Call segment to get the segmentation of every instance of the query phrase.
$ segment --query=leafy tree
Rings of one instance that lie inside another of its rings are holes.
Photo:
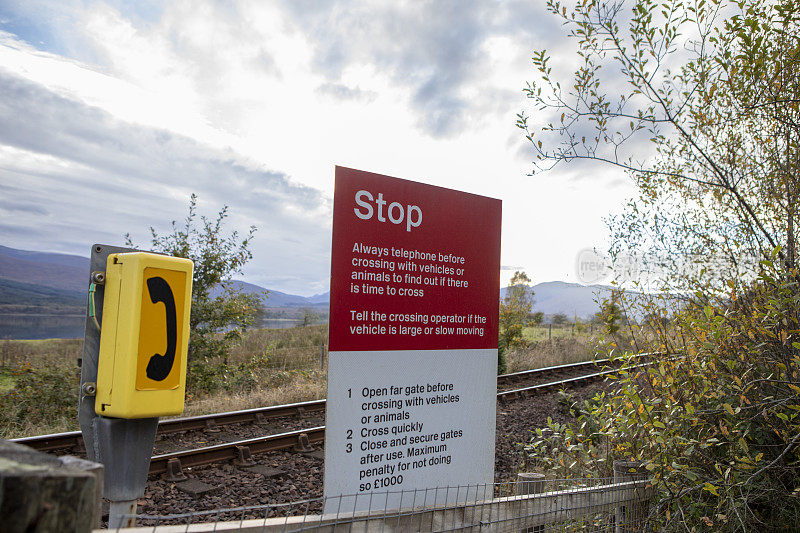
[[[307,307],[301,309],[301,325],[304,327],[311,325],[319,319],[319,314],[312,309]]]
[[[567,315],[563,313],[555,313],[551,318],[551,322],[556,325],[562,325],[567,324],[569,320],[568,319]]]
[[[609,392],[595,398],[573,424],[553,427],[555,436],[531,444],[543,466],[561,475],[608,474],[613,459],[633,459],[643,462],[651,474],[656,499],[651,515],[654,530],[762,531],[800,529],[800,507],[795,490],[800,469],[800,380],[800,324],[795,221],[800,160],[800,3],[796,0],[638,0],[628,9],[620,2],[588,0],[570,8],[551,0],[547,7],[564,22],[578,48],[579,67],[566,82],[544,50],[533,55],[539,78],[526,91],[546,118],[541,129],[523,112],[517,119],[538,155],[535,171],[576,160],[595,161],[627,170],[640,192],[612,224],[613,254],[636,254],[685,298],[681,307],[665,295],[659,310],[648,303],[638,337],[638,346],[671,354],[642,369],[630,368]],[[625,304],[623,295],[606,302],[600,317],[612,335],[618,333]]]
[[[616,385],[586,403],[581,415],[570,425],[551,424],[554,434],[545,439],[541,435],[530,444],[531,457],[543,469],[557,476],[609,475],[614,459],[637,460],[645,465],[655,490],[650,517],[654,531],[792,531],[800,529],[800,503],[795,493],[800,474],[800,379],[800,322],[797,309],[800,303],[794,282],[782,279],[782,263],[776,253],[772,261],[766,260],[759,278],[746,288],[730,285],[728,295],[703,302],[695,300],[671,318],[681,335],[658,335],[658,340],[673,356],[657,359],[651,367],[637,367],[640,361],[623,356],[616,357],[628,370],[615,381]]]
[[[505,361],[504,354],[509,349],[521,345],[523,341],[523,329],[531,324],[532,320],[531,311],[534,302],[533,298],[534,293],[530,286],[531,279],[523,272],[517,271],[512,277],[506,290],[506,294],[500,304],[499,322],[500,326],[498,372],[505,373]]]
[[[241,273],[243,267],[252,257],[249,245],[257,228],[251,227],[246,237],[240,238],[235,230],[226,237],[223,234],[223,223],[228,214],[228,207],[224,206],[213,220],[203,216],[197,221],[197,196],[191,194],[188,214],[182,226],[172,220],[170,233],[160,235],[151,227],[151,249],[155,252],[191,259],[194,263],[191,316],[190,321],[189,360],[193,373],[208,372],[204,362],[219,358],[218,365],[227,366],[230,348],[253,323],[259,311],[263,308],[261,295],[243,293],[230,283],[233,275]],[[135,247],[129,234],[126,234],[126,245]]]
[[[613,225],[614,254],[635,254],[679,288],[691,290],[693,282],[756,275],[758,263],[779,246],[779,258],[786,267],[795,265],[795,226],[800,134],[800,71],[797,67],[800,38],[798,0],[636,1],[629,11],[616,1],[578,2],[573,9],[551,0],[547,8],[564,22],[577,45],[579,65],[569,81],[562,82],[560,72],[544,49],[533,54],[538,76],[525,90],[544,118],[535,123],[524,111],[517,121],[536,152],[535,172],[575,160],[598,161],[630,172],[640,191]]]
[[[601,309],[596,313],[594,322],[603,325],[607,333],[613,336],[619,333],[622,325],[627,322],[625,310],[621,304],[622,292],[618,290],[613,290],[611,297],[601,302]]]

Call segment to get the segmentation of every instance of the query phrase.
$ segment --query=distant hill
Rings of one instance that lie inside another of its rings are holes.
[[[47,307],[49,312],[65,312],[74,313],[76,307],[80,308],[85,306],[89,272],[89,258],[65,254],[20,250],[0,245],[0,312],[15,313],[23,312],[27,313],[36,311],[38,307]],[[244,281],[235,280],[231,282],[245,293],[261,293],[267,291],[269,296],[264,302],[267,309],[280,308],[299,308],[309,307],[319,312],[328,310],[329,293],[307,297],[267,289]],[[219,294],[220,289],[212,291],[212,295]]]
[[[533,311],[542,312],[546,315],[561,313],[565,314],[570,319],[577,317],[581,319],[586,319],[598,312],[600,308],[598,302],[609,296],[611,289],[605,286],[595,285],[584,286],[580,284],[555,281],[540,283],[532,286],[534,293],[534,302]],[[500,294],[502,299],[505,295],[508,287],[503,287]]]
[[[80,292],[47,287],[4,279],[0,279],[0,308],[4,308],[9,312],[11,307],[20,311],[24,312],[25,308],[41,306],[55,307],[60,309],[69,308],[72,314],[82,309],[86,301],[86,295]]]
[[[543,312],[547,315],[558,313],[566,314],[571,319],[576,316],[581,319],[588,318],[598,312],[600,308],[598,302],[609,296],[611,291],[608,287],[593,285],[586,286],[580,284],[556,281],[540,283],[534,286],[534,310]]]
[[[88,277],[89,259],[85,257],[67,254],[47,252],[28,251],[11,248],[0,245],[0,256],[4,255],[13,258],[69,267],[83,268],[87,269],[87,275]]]
[[[0,245],[0,306],[12,305],[47,306],[54,308],[84,306],[88,282],[89,258],[74,255],[18,250]],[[533,288],[535,295],[534,310],[550,315],[557,313],[563,313],[570,317],[588,318],[600,309],[596,301],[610,295],[610,288],[597,285],[586,286],[578,284],[555,281],[536,284]],[[267,309],[299,309],[307,307],[321,313],[326,312],[330,301],[330,292],[307,297],[267,289],[245,281],[235,280],[231,283],[246,293],[260,293],[268,290],[268,297],[264,302]],[[501,298],[507,289],[501,288]],[[218,294],[218,290],[211,294]]]
[[[0,246],[0,279],[65,291],[84,293],[88,285],[89,269],[89,259],[77,256],[64,254],[34,252],[26,251]]]
[[[308,298],[309,303],[315,304],[329,305],[330,299],[330,293],[328,290],[327,292],[315,295]]]
[[[277,290],[266,289],[257,285],[238,280],[233,280],[229,283],[235,288],[246,294],[260,294],[266,292],[268,297],[264,302],[266,308],[282,308],[323,307],[327,308],[329,303],[329,293],[307,297],[285,293]],[[219,295],[222,289],[218,287],[210,293],[214,296]]]

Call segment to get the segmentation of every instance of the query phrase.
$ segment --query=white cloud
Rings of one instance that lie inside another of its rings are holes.
[[[170,221],[185,216],[188,196],[195,191],[200,197],[200,210],[210,217],[225,204],[231,205],[231,228],[245,234],[251,224],[261,228],[253,247],[257,259],[251,267],[253,282],[270,281],[266,261],[277,271],[293,271],[298,278],[289,289],[302,292],[325,284],[328,262],[316,259],[297,264],[298,255],[323,256],[329,248],[328,224],[331,202],[317,190],[293,184],[285,175],[239,162],[229,155],[177,134],[120,121],[104,111],[58,95],[24,80],[0,73],[0,91],[9,97],[0,102],[0,163],[0,181],[4,189],[0,210],[14,210],[13,233],[5,234],[5,244],[28,249],[49,249],[84,254],[92,242],[120,243],[123,234],[130,231],[139,243],[146,244],[150,224],[165,232]],[[30,243],[30,230],[21,243],[14,240],[20,227],[32,228],[38,244]],[[286,245],[288,236],[303,235],[301,241]]]
[[[195,190],[210,215],[223,204],[231,204],[231,222],[241,230],[252,224],[259,226],[248,281],[306,294],[326,290],[330,241],[330,204],[334,164],[349,166],[501,198],[504,202],[503,264],[524,265],[535,280],[568,279],[577,251],[602,244],[606,231],[601,220],[629,190],[609,190],[608,183],[620,174],[593,171],[593,178],[565,187],[570,171],[528,179],[529,157],[520,157],[521,132],[514,127],[515,114],[527,105],[521,90],[530,73],[531,49],[564,47],[559,24],[546,24],[542,6],[526,2],[257,2],[221,3],[198,0],[149,5],[140,13],[118,3],[65,4],[46,2],[11,4],[9,18],[37,20],[59,45],[45,48],[21,35],[0,32],[0,77],[4,98],[0,106],[0,187],[11,192],[0,212],[14,212],[14,225],[0,226],[0,241],[16,247],[79,252],[85,241],[117,239],[121,233],[139,228],[138,241],[146,239],[145,226],[184,217],[188,194]],[[98,227],[85,217],[87,204],[115,222]]]

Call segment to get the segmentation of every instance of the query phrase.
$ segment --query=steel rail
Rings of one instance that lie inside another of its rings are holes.
[[[246,456],[255,453],[303,448],[304,444],[303,434],[307,436],[307,443],[324,442],[325,425],[313,428],[300,430],[257,438],[222,444],[191,450],[187,450],[155,456],[151,459],[150,474],[155,474],[167,472],[169,460],[179,460],[181,467],[193,467],[235,459],[241,459],[242,453],[240,448],[248,448]],[[510,399],[529,396],[534,393],[583,381],[598,379],[625,370],[632,370],[653,364],[648,362],[619,369],[612,369],[577,377],[497,393],[498,400],[504,402]]]
[[[554,371],[558,371],[591,366],[598,366],[610,363],[614,363],[616,360],[608,358],[572,363],[564,365],[556,365],[537,369],[520,371],[518,372],[498,375],[498,382],[503,381],[513,381],[519,378],[526,378],[538,374]],[[644,357],[660,355],[666,355],[666,352],[643,352],[645,353],[633,354],[629,357],[639,359]]]
[[[192,467],[237,459],[240,453],[239,449],[248,447],[249,453],[261,453],[296,448],[304,444],[324,441],[325,426],[317,427],[233,442],[153,456],[150,462],[149,474],[157,474],[167,472],[169,461],[178,459],[183,467]]]
[[[159,421],[157,434],[168,434],[192,430],[200,430],[215,426],[244,423],[260,422],[267,419],[291,416],[300,416],[305,413],[325,410],[326,399],[317,400],[243,410],[163,420]],[[68,432],[11,439],[14,442],[29,446],[39,451],[46,452],[66,448],[83,447],[82,435],[79,431]],[[542,368],[498,375],[497,380],[498,385],[530,378],[549,372],[555,372],[599,365],[611,362],[608,358]],[[637,354],[637,358],[657,354],[651,353]],[[506,391],[510,395],[515,391]],[[498,393],[499,398],[505,393]]]
[[[158,434],[167,434],[190,430],[205,429],[211,420],[217,425],[223,425],[253,422],[259,422],[265,419],[278,418],[289,416],[301,416],[308,412],[324,410],[326,403],[326,399],[274,406],[211,414],[159,421]]]
[[[616,374],[623,370],[627,371],[640,368],[646,366],[652,365],[653,363],[648,362],[621,368],[607,370],[591,374],[551,382],[507,391],[502,391],[497,393],[498,399],[502,401],[513,398],[524,397],[533,393],[540,392],[549,389],[561,387],[578,382],[602,378],[610,374]]]
[[[216,425],[222,425],[260,421],[266,419],[290,416],[299,416],[307,412],[319,411],[325,409],[325,399],[237,411],[211,414],[172,419],[160,420],[158,426],[158,434],[168,434],[190,430],[206,429],[212,423]],[[11,440],[43,452],[72,447],[79,447],[83,445],[81,431],[68,432],[20,438]]]

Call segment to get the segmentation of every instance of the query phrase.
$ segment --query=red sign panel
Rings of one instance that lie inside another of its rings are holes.
[[[329,347],[330,351],[464,349],[497,348],[498,332],[501,202],[495,199],[337,166],[335,178]]]

